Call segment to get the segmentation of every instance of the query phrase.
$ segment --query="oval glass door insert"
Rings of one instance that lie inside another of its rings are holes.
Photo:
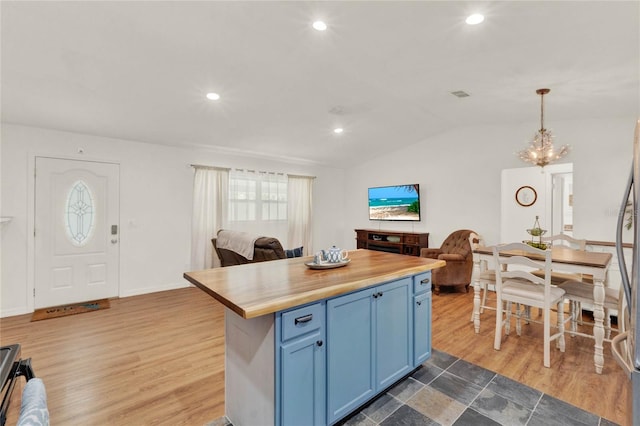
[[[93,231],[95,215],[95,209],[93,197],[89,188],[82,180],[76,182],[72,185],[67,198],[65,216],[67,235],[74,246],[84,246],[89,240]]]

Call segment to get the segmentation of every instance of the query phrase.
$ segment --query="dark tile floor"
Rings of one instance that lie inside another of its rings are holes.
[[[434,350],[431,358],[418,370],[357,413],[339,424],[343,426],[462,425],[482,426],[487,425],[507,425],[554,426],[580,425],[608,426],[614,423],[500,375],[440,351]],[[206,426],[231,426],[224,417]]]

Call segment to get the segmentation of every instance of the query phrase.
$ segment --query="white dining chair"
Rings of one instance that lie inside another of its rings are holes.
[[[578,239],[569,235],[562,233],[547,237],[542,237],[541,241],[545,243],[551,243],[552,245],[556,245],[560,244],[574,249],[581,250],[586,250],[586,246],[587,244],[585,239]]]
[[[496,310],[495,297],[488,299],[488,291],[495,292],[496,275],[494,269],[488,269],[487,261],[481,261],[478,254],[473,253],[474,268],[477,264],[477,271],[474,269],[473,284],[477,283],[480,287],[481,296],[480,297],[480,314],[482,314],[485,309],[492,310]],[[484,238],[480,235],[474,232],[472,232],[469,237],[469,242],[471,246],[472,250],[485,245]],[[474,313],[472,308],[471,318],[470,321],[474,321]],[[489,300],[492,304],[487,304]]]
[[[587,243],[586,239],[578,239],[562,233],[551,236],[541,238],[541,242],[547,243],[548,247],[561,245],[575,250],[586,251]],[[551,277],[551,284],[563,287],[565,282],[582,282],[592,284],[594,279],[591,275],[571,273],[552,270]],[[572,320],[572,329],[576,329],[578,322],[581,326],[583,323],[581,314],[582,310],[581,302],[577,300],[569,300],[570,312]],[[543,276],[544,271],[538,270],[531,272],[537,276]],[[610,329],[611,321],[608,314],[606,321]]]
[[[558,271],[552,271],[551,279],[551,283],[564,289],[566,294],[565,299],[569,300],[572,337],[577,334],[577,326],[585,324],[593,325],[593,323],[584,321],[582,315],[582,304],[593,304],[593,277],[590,275],[565,273]],[[618,307],[620,298],[619,291],[608,288],[605,281],[605,295],[604,308],[605,312],[604,325],[606,338],[610,339],[612,330],[617,331],[617,329],[613,328],[611,318],[613,309],[619,311]],[[576,250],[587,251],[587,241],[584,239],[577,239],[571,236],[564,234],[558,234],[550,237],[543,237],[541,241],[553,245],[562,245]],[[536,275],[540,276],[540,270],[532,272]]]
[[[587,245],[585,239],[577,239],[571,236],[562,233],[551,236],[541,238],[541,242],[546,243],[548,247],[562,245],[571,248],[571,249],[585,251]],[[567,280],[593,282],[592,277],[581,274],[564,273],[560,271],[552,271],[551,278],[551,283],[554,285],[560,285]],[[542,277],[545,272],[539,269],[532,272],[534,275]]]
[[[565,299],[569,301],[569,309],[571,321],[571,338],[577,334],[585,335],[585,333],[577,333],[578,325],[583,325],[585,322],[582,317],[582,304],[593,304],[593,276],[584,274],[572,274],[555,271],[551,271],[551,284],[556,285],[565,290]],[[611,339],[611,330],[617,330],[611,327],[611,316],[613,310],[619,310],[618,306],[620,302],[620,292],[606,287],[605,283],[604,317],[605,339]],[[565,234],[558,234],[548,237],[543,237],[541,241],[553,245],[561,245],[576,250],[587,251],[587,240],[575,238]],[[532,272],[535,275],[541,276],[541,270]],[[587,322],[588,325],[593,325],[593,322]]]
[[[525,307],[536,307],[542,310],[543,321],[544,347],[543,363],[545,367],[550,368],[550,341],[557,340],[557,346],[563,353],[565,349],[564,330],[564,313],[563,306],[565,293],[563,289],[551,285],[551,250],[541,250],[522,243],[513,243],[493,247],[493,251],[496,268],[496,285],[497,307],[506,302],[505,312],[496,309],[496,325],[494,345],[494,349],[500,350],[502,339],[502,328],[504,327],[506,335],[510,333],[511,304],[515,302],[516,328],[517,334],[521,336],[521,320],[525,315]],[[529,272],[533,268],[539,268],[539,264],[525,256],[532,255],[544,258],[544,277],[538,277]],[[557,308],[557,322],[558,332],[551,334],[551,309],[553,305]],[[518,250],[523,255],[513,255],[508,251]],[[503,266],[508,268],[503,271]]]
[[[594,301],[593,295],[594,289],[594,284],[586,283],[582,281],[569,280],[562,283],[559,287],[565,291],[565,298],[570,301],[571,336],[580,335],[594,338],[592,333],[577,332],[578,324],[594,325],[593,323],[583,321],[582,316],[582,304],[593,305]],[[622,307],[620,303],[624,297],[621,288],[617,290],[604,286],[605,297],[603,302],[604,314],[604,321],[605,337],[607,340],[611,338],[611,332],[620,330],[618,328],[613,328],[611,318],[613,309],[621,313]],[[618,318],[619,323],[620,325],[620,318]]]

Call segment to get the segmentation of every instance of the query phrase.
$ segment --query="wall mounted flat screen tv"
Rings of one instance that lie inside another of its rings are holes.
[[[369,216],[369,220],[397,221],[420,221],[420,193],[418,184],[402,185],[378,187],[368,188]]]

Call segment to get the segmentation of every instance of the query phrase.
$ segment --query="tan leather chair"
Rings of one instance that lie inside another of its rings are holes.
[[[469,235],[474,232],[470,230],[457,230],[450,234],[444,241],[439,249],[425,248],[421,249],[420,257],[444,260],[446,261],[446,266],[432,270],[432,281],[435,289],[435,293],[438,294],[441,286],[464,286],[467,292],[472,277],[473,263],[472,250],[469,241]]]
[[[220,261],[222,267],[229,266],[251,263],[267,261],[287,258],[286,254],[281,244],[278,239],[271,237],[261,237],[256,240],[253,259],[249,260],[241,255],[230,250],[218,248],[216,244],[216,238],[212,238],[212,243]]]

